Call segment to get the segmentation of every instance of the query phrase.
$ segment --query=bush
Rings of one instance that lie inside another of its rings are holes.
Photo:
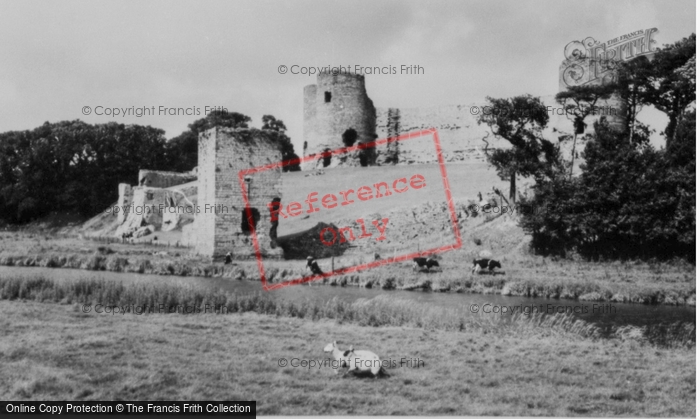
[[[588,143],[585,149],[581,177],[570,180],[561,178],[536,184],[534,197],[524,204],[533,211],[524,211],[521,226],[533,236],[532,246],[537,253],[564,256],[569,252],[575,252],[589,259],[669,259],[680,257],[695,260],[695,164],[693,159],[681,163],[673,152],[655,150],[648,144],[648,138],[641,138],[637,144],[630,144],[627,134],[614,131],[605,123],[597,123],[595,140]],[[694,129],[691,135],[675,140],[684,144],[682,153],[694,155]]]
[[[396,281],[394,277],[386,277],[388,278],[383,278],[381,281],[381,288],[384,290],[391,290],[396,289]]]

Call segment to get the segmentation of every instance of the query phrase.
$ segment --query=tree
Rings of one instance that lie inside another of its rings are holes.
[[[585,118],[596,113],[598,109],[596,105],[601,100],[609,99],[617,87],[611,83],[606,85],[591,85],[569,86],[566,91],[560,92],[554,98],[563,106],[567,116],[573,123],[574,129],[571,164],[570,175],[570,179],[573,175],[573,171],[575,164],[575,153],[577,136],[583,133],[586,127]]]
[[[547,125],[549,118],[547,109],[539,99],[528,95],[505,99],[495,99],[487,96],[488,106],[484,107],[485,111],[480,115],[478,123],[488,125],[495,136],[505,139],[513,146],[508,150],[497,149],[488,154],[488,144],[486,150],[488,162],[495,166],[501,179],[510,181],[509,197],[514,203],[516,195],[516,176],[534,177],[538,179],[545,177],[553,178],[563,170],[559,148],[555,145],[542,137],[542,129]]]
[[[205,131],[214,127],[235,128],[248,128],[248,123],[251,122],[251,118],[237,112],[216,111],[208,113],[206,117],[197,120],[188,126],[193,131],[200,133]]]
[[[162,130],[146,126],[112,123],[92,125],[76,120],[45,124],[33,130],[0,133],[0,214],[8,221],[15,223],[27,222],[55,211],[80,213],[84,216],[92,216],[116,201],[118,184],[122,182],[136,183],[138,170],[145,167],[161,170],[167,169],[165,158],[165,138]]]
[[[679,245],[687,249],[686,253],[690,253],[691,259],[695,257],[696,238],[696,113],[694,109],[683,114],[675,133],[675,139],[665,151],[665,161],[668,168],[666,192],[675,199],[676,206],[671,218],[671,229],[677,233]]]
[[[645,56],[641,56],[629,61],[619,63],[617,73],[617,79],[615,83],[615,89],[621,99],[625,101],[626,115],[626,127],[629,133],[629,141],[633,142],[634,133],[637,129],[637,116],[645,103],[645,96],[647,92],[646,81],[652,70],[651,61]]]
[[[190,171],[198,165],[198,143],[199,133],[195,131],[189,130],[183,132],[179,135],[171,139],[167,142],[166,159],[169,164],[170,170],[180,172],[185,172]]]
[[[625,64],[621,67],[621,74],[628,80],[632,80],[635,87],[639,92],[639,100],[646,105],[651,105],[668,115],[669,122],[665,130],[667,145],[674,140],[676,128],[689,105],[695,101],[695,47],[696,35],[692,33],[689,37],[670,45],[666,45],[655,53],[652,60],[647,64],[640,65],[636,62]]]
[[[688,120],[693,119],[692,125],[683,123],[682,143],[677,150],[656,151],[649,144],[648,137],[639,143],[630,144],[626,139],[626,133],[612,129],[605,120],[596,123],[594,140],[586,144],[581,176],[573,180],[558,179],[537,183],[534,196],[527,206],[537,210],[525,211],[520,225],[533,236],[533,246],[537,252],[561,254],[572,251],[591,259],[667,258],[684,257],[693,260],[695,253],[695,166],[694,115],[688,115]]]
[[[286,134],[287,129],[283,121],[277,119],[271,115],[263,115],[262,120],[263,124],[262,129],[277,133],[273,137],[282,153],[282,161],[289,161],[292,163],[283,167],[283,172],[297,171],[301,170],[299,157],[295,152],[290,138]]]
[[[262,118],[263,125],[262,128],[263,130],[267,129],[282,132],[286,132],[287,128],[282,120],[277,120],[274,116],[270,115],[264,115]]]

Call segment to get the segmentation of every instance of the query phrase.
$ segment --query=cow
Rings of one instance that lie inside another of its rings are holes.
[[[494,273],[494,268],[501,268],[501,265],[499,261],[491,259],[481,258],[483,259],[474,259],[473,261],[472,272],[475,274],[480,272],[484,269],[488,268],[488,273]]]
[[[425,268],[429,271],[432,267],[438,267],[440,266],[437,260],[430,258],[429,258],[418,257],[413,259],[414,264],[413,266],[413,270]]]
[[[313,274],[318,275],[323,275],[323,271],[320,268],[317,263],[312,256],[308,256],[307,259],[307,263],[306,267],[310,269]]]

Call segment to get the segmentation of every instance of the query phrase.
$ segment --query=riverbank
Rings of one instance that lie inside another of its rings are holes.
[[[228,314],[250,312],[279,316],[305,318],[312,320],[329,319],[342,323],[352,323],[364,326],[404,326],[451,331],[480,330],[486,333],[510,331],[521,333],[527,331],[541,333],[567,333],[594,339],[604,338],[626,340],[630,339],[663,347],[689,347],[695,345],[695,321],[652,322],[635,325],[626,324],[600,325],[578,318],[573,312],[538,310],[512,310],[506,317],[498,310],[478,310],[479,304],[442,305],[418,304],[412,299],[380,294],[372,297],[347,300],[335,296],[329,299],[302,298],[292,299],[278,299],[274,293],[254,291],[228,291],[218,288],[207,288],[165,281],[128,281],[90,277],[59,279],[41,275],[26,276],[18,275],[0,276],[0,300],[15,300],[87,305],[99,306],[104,311],[116,314],[173,313],[187,314],[214,313]]]
[[[389,290],[490,294],[572,300],[696,306],[696,296],[694,270],[680,268],[671,264],[597,263],[562,261],[556,262],[544,260],[540,262],[514,262],[516,266],[503,275],[473,275],[467,271],[447,268],[441,272],[416,272],[406,263],[376,268],[351,275],[341,275],[314,281],[314,285],[349,286]],[[260,282],[258,267],[253,261],[238,262],[234,265],[213,264],[199,258],[185,257],[163,251],[136,255],[110,254],[111,248],[100,246],[103,250],[63,255],[49,253],[24,256],[0,254],[0,266],[61,268],[160,275],[230,278]],[[303,261],[265,261],[268,284],[281,283],[308,275]]]
[[[584,337],[574,331],[528,328],[442,330],[404,326],[367,327],[349,322],[259,314],[251,311],[226,315],[209,314],[183,315],[174,314],[116,315],[83,312],[82,305],[10,301],[0,301],[0,333],[8,338],[0,341],[0,374],[8,379],[0,380],[0,398],[7,400],[69,399],[74,400],[258,400],[258,414],[277,415],[482,415],[535,416],[610,415],[686,417],[695,415],[695,348],[659,348],[631,339],[598,340]],[[390,377],[378,380],[336,376],[330,367],[312,368],[292,367],[302,360],[324,360],[329,356],[322,352],[324,345],[336,339],[340,347],[370,348],[386,360],[396,363],[387,367]]]
[[[571,300],[696,306],[695,267],[685,262],[667,263],[627,262],[590,262],[552,259],[527,255],[501,259],[504,269],[504,275],[471,275],[468,261],[461,260],[459,254],[446,253],[440,258],[441,270],[434,272],[415,272],[410,261],[375,268],[349,275],[341,275],[314,282],[334,286],[352,286],[388,290],[416,290],[438,292],[493,294]],[[237,261],[232,265],[210,262],[207,258],[191,253],[190,249],[149,244],[124,244],[110,240],[81,240],[74,237],[0,232],[0,266],[19,266],[61,268],[178,276],[220,277],[256,281],[261,280],[257,265],[255,261]],[[265,261],[267,283],[281,283],[306,276],[305,261],[290,260],[286,261]],[[371,262],[374,255],[349,255],[338,258],[318,261],[324,271]]]

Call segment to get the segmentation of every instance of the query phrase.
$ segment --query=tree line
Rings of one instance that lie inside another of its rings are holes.
[[[516,177],[530,177],[535,181],[531,196],[521,198],[519,203],[529,208],[546,210],[524,212],[520,220],[522,227],[533,237],[532,246],[537,253],[563,256],[577,254],[589,259],[658,259],[685,258],[695,263],[695,67],[695,33],[687,38],[657,50],[651,59],[640,57],[628,62],[617,63],[616,78],[608,84],[575,86],[557,94],[556,99],[571,117],[574,143],[585,130],[585,119],[605,100],[615,97],[627,107],[623,127],[613,126],[604,115],[594,124],[594,135],[586,139],[580,176],[573,177],[576,155],[574,146],[571,157],[562,155],[559,142],[546,140],[541,133],[550,119],[546,107],[538,98],[528,95],[505,99],[486,98],[494,111],[480,116],[479,123],[490,127],[490,134],[511,142],[512,148],[487,151],[487,159],[497,170],[501,179],[510,181],[510,199],[516,203]],[[637,120],[640,110],[650,105],[667,115],[669,121],[664,131],[665,147],[657,151],[650,143],[651,128]]]
[[[185,172],[197,166],[198,134],[215,126],[234,128],[249,128],[250,117],[236,112],[213,112],[189,125],[187,130],[168,141],[163,130],[149,126],[119,124],[114,122],[102,124],[89,124],[79,120],[51,123],[47,122],[35,129],[0,133],[0,221],[15,224],[26,223],[54,212],[73,213],[86,217],[95,215],[116,201],[119,183],[137,184],[138,170],[143,169]],[[270,115],[264,115],[262,128],[270,137],[275,139],[285,160],[297,158],[283,122]],[[291,171],[300,170],[297,163],[284,168]]]

